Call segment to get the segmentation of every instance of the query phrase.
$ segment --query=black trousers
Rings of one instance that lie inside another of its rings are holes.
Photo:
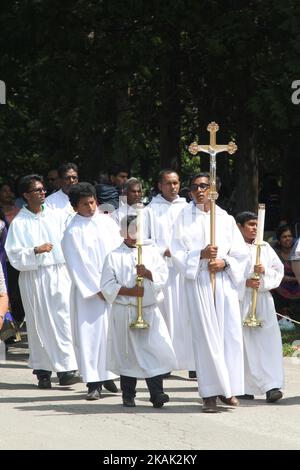
[[[39,369],[41,370],[33,370],[33,372],[32,373],[37,376],[38,380],[42,378],[46,377],[50,378],[52,374],[52,371],[50,371]]]
[[[100,382],[92,382],[86,383],[87,388],[88,386],[88,391],[90,392],[96,390],[96,389],[101,390],[102,388],[102,382],[98,381]]]
[[[136,395],[136,390],[137,378],[120,375],[120,382],[122,393],[123,398],[134,398]],[[160,376],[156,376],[145,379],[147,384],[148,389],[150,394],[150,400],[155,400],[155,398],[163,392],[163,378]]]

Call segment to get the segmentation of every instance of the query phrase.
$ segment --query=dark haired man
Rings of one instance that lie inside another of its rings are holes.
[[[62,242],[62,246],[69,272],[73,282],[73,286],[71,299],[72,317],[74,324],[74,336],[75,350],[81,375],[88,388],[86,400],[96,400],[100,398],[102,386],[113,392],[117,392],[117,388],[112,380],[116,376],[106,369],[106,354],[108,319],[108,306],[100,291],[100,280],[105,256],[119,244],[121,240],[118,227],[114,221],[107,215],[99,213],[96,204],[96,190],[91,184],[83,182],[72,186],[69,192],[70,202],[76,213],[66,229]]]
[[[176,356],[179,369],[194,371],[194,359],[192,347],[191,326],[185,303],[186,301],[183,286],[183,277],[174,263],[170,248],[172,231],[173,225],[183,208],[187,206],[186,198],[179,197],[180,184],[179,175],[173,169],[166,169],[159,172],[158,182],[158,186],[160,193],[152,199],[150,203],[144,210],[145,216],[145,237],[153,240],[158,246],[161,254],[164,258],[168,266],[169,274],[167,282],[163,288],[164,298],[160,306],[169,331]]]
[[[77,365],[72,342],[69,305],[71,283],[61,248],[61,240],[64,228],[64,219],[61,214],[43,206],[46,191],[41,177],[37,175],[29,175],[22,178],[19,183],[19,193],[26,201],[27,205],[22,208],[11,224],[8,234],[5,247],[9,260],[13,267],[20,271],[19,282],[23,306],[26,314],[26,321],[30,354],[29,365],[37,376],[39,388],[52,388],[50,379],[52,371],[56,371],[61,385],[70,385],[80,381],[77,371]]]
[[[201,173],[191,177],[190,188],[193,200],[181,213],[174,227],[171,249],[174,261],[185,277],[185,289],[188,301],[188,307],[192,325],[193,346],[195,358],[199,394],[203,399],[203,412],[217,412],[216,396],[229,405],[236,406],[238,402],[234,395],[243,395],[244,383],[243,346],[239,303],[237,290],[239,283],[243,280],[247,258],[247,252],[244,241],[235,223],[234,219],[216,205],[216,246],[210,245],[210,201],[209,197],[210,183],[209,174]],[[210,273],[215,273],[215,298],[211,287]]]
[[[52,194],[47,197],[45,201],[46,205],[52,209],[59,209],[64,212],[65,220],[68,220],[73,213],[74,215],[74,211],[69,201],[68,194],[70,190],[73,185],[78,183],[78,168],[76,164],[72,163],[67,163],[59,166],[58,171],[58,175],[60,179],[61,185],[61,189]]]
[[[95,187],[96,189],[98,204],[103,207],[103,211],[113,212],[114,210],[119,208],[120,198],[122,196],[124,187],[126,183],[128,176],[128,171],[124,165],[120,164],[113,164],[108,172],[108,177],[109,181],[106,183],[100,183]]]

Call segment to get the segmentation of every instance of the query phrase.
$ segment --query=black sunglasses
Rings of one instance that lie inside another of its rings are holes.
[[[191,191],[195,191],[199,188],[203,190],[205,190],[209,188],[210,186],[211,185],[206,183],[202,183],[198,184],[194,183],[190,186]]]

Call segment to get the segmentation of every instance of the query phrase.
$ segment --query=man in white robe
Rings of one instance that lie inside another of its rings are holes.
[[[281,335],[277,319],[273,298],[269,291],[279,286],[284,274],[284,266],[271,246],[266,241],[261,247],[260,265],[256,265],[256,249],[255,240],[257,232],[257,214],[250,212],[241,212],[236,217],[236,221],[246,243],[248,251],[248,262],[245,281],[240,286],[240,294],[241,314],[243,322],[247,318],[252,304],[252,298],[253,288],[258,289],[256,316],[262,323],[262,327],[243,327],[245,376],[245,395],[240,398],[253,399],[255,395],[266,394],[267,402],[272,403],[282,398],[281,389],[284,383],[283,359]],[[251,278],[254,272],[260,274],[260,281]]]
[[[184,278],[177,268],[174,264],[170,249],[172,229],[174,223],[182,209],[188,205],[185,198],[179,197],[178,193],[180,188],[180,183],[178,174],[172,170],[162,170],[159,175],[159,179],[158,186],[161,193],[152,199],[150,203],[144,210],[145,230],[145,237],[154,241],[157,245],[168,266],[169,273],[168,280],[163,289],[164,299],[160,307],[169,331],[176,356],[178,369],[194,371],[195,367],[192,347],[191,324],[187,311],[185,293],[183,287]]]
[[[61,240],[64,228],[64,219],[61,214],[43,206],[46,191],[43,184],[42,178],[37,175],[28,175],[20,180],[20,193],[27,202],[27,206],[23,207],[10,225],[5,246],[7,255],[12,266],[20,271],[19,282],[22,301],[25,312],[29,346],[29,365],[37,376],[39,388],[52,388],[50,379],[52,371],[56,371],[61,385],[69,385],[80,381],[77,371],[77,364],[72,342],[69,306],[71,283],[61,248]]]
[[[109,325],[109,334],[107,360],[107,368],[120,375],[123,400],[123,405],[129,407],[135,407],[136,382],[138,378],[145,378],[150,394],[150,400],[155,408],[160,408],[170,399],[163,391],[163,379],[162,375],[176,367],[176,360],[170,337],[165,322],[157,305],[162,293],[161,289],[167,280],[168,272],[166,265],[157,248],[150,240],[142,248],[142,264],[137,266],[136,229],[136,216],[129,216],[122,219],[121,233],[124,238],[124,243],[108,255],[104,264],[101,282],[101,291],[108,302],[113,303]],[[129,326],[137,318],[137,297],[143,297],[142,306],[143,318],[149,325],[149,329],[134,329]],[[144,287],[136,286],[136,275],[144,277]]]
[[[190,186],[193,200],[180,214],[174,227],[171,248],[173,258],[185,277],[185,289],[188,299],[189,313],[192,325],[193,346],[195,358],[199,394],[203,399],[203,412],[217,412],[216,397],[219,396],[224,403],[235,406],[239,401],[233,396],[244,394],[243,349],[242,332],[237,287],[243,279],[247,257],[247,252],[244,241],[233,218],[225,211],[216,206],[216,246],[210,245],[210,225],[209,174],[201,173],[192,177]],[[215,275],[215,303],[211,285],[210,275],[213,271]]]
[[[58,169],[58,173],[61,183],[61,189],[50,195],[46,198],[45,203],[49,208],[54,209],[58,209],[63,212],[65,218],[66,224],[69,222],[74,215],[74,211],[70,203],[69,199],[68,194],[70,190],[73,185],[78,183],[78,168],[76,164],[72,163],[67,163],[61,165]]]
[[[96,400],[101,398],[102,385],[110,391],[116,394],[117,388],[112,379],[116,377],[106,367],[106,352],[109,306],[101,294],[100,289],[100,280],[105,256],[120,244],[121,240],[118,227],[114,221],[108,215],[99,213],[96,204],[96,190],[90,183],[79,183],[71,188],[69,194],[71,203],[77,213],[67,227],[63,237],[62,246],[69,272],[73,281],[71,300],[71,310],[74,327],[73,332],[75,351],[80,373],[88,388],[86,400]]]
[[[121,220],[128,215],[136,215],[136,205],[141,204],[142,192],[142,187],[140,182],[138,179],[131,177],[133,178],[128,179],[125,184],[122,196],[120,198],[120,202],[119,208],[114,211],[111,215],[112,217],[118,225],[120,227]]]

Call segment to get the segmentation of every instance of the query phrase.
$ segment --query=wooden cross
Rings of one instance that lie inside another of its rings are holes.
[[[198,144],[194,141],[189,147],[189,151],[192,155],[196,155],[199,152],[204,152],[210,154],[210,185],[209,198],[211,203],[210,206],[210,244],[215,246],[215,202],[218,196],[216,185],[216,154],[223,152],[228,152],[229,154],[233,154],[237,151],[237,146],[232,140],[226,145],[216,145],[216,134],[219,129],[217,122],[212,122],[208,125],[207,130],[210,134],[210,141],[209,145],[204,145]],[[215,277],[214,273],[211,273],[211,281],[213,293],[215,293]]]

